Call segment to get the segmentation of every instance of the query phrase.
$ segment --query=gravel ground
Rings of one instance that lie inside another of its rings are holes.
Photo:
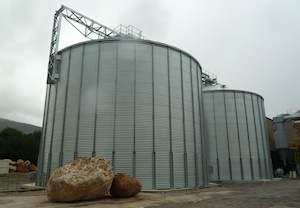
[[[271,207],[275,208],[294,207],[300,207],[300,179],[286,179],[282,180],[246,182],[219,182],[209,188],[182,190],[162,192],[143,192],[132,198],[124,199],[118,199],[107,197],[98,200],[73,203],[53,203],[48,201],[46,196],[45,191],[5,192],[0,193],[0,207],[11,208],[48,207],[54,208],[63,207],[83,207],[96,208],[103,207],[114,208],[118,207],[133,208],[137,207],[150,208],[155,208],[159,207],[166,208],[188,208],[209,207],[215,208],[238,207]]]
[[[201,190],[196,190],[190,191],[186,194],[195,194],[196,198],[200,198],[204,195],[208,194],[209,197],[205,198],[207,199],[191,202],[184,202],[181,204],[165,204],[160,207],[169,208],[175,208],[179,207],[190,208],[202,207],[219,208],[235,207],[240,208],[240,207],[251,208],[257,207],[260,208],[271,207],[275,208],[294,207],[300,207],[300,179],[284,179],[286,180],[269,181],[261,182],[263,181],[255,182],[222,182],[218,183],[218,187],[209,188]],[[156,206],[150,206],[146,208],[152,208]]]

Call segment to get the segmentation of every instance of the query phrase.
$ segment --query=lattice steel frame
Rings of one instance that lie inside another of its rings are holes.
[[[113,37],[118,36],[128,36],[128,35],[133,37],[133,34],[124,34],[121,30],[113,29],[108,28],[110,27],[105,26],[90,18],[85,16],[74,10],[62,5],[60,9],[55,13],[54,18],[50,48],[50,52],[48,66],[48,71],[47,84],[54,84],[58,78],[58,73],[56,67],[57,63],[56,63],[59,58],[57,55],[60,35],[62,16],[84,36],[89,39],[101,39]],[[127,26],[132,30],[132,28],[138,31],[138,36],[134,36],[135,38],[146,39],[141,35],[141,31],[131,26]],[[75,22],[85,27],[83,30],[71,23]],[[96,34],[96,38],[91,37]]]

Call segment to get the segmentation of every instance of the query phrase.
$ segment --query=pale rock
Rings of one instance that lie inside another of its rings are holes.
[[[132,197],[139,193],[141,191],[142,187],[142,185],[140,181],[129,175],[125,173],[120,173],[116,175],[115,176],[110,190],[110,194],[114,197],[119,197],[123,198]]]
[[[18,165],[23,164],[24,164],[24,160],[20,159],[18,159],[17,162]]]
[[[16,172],[17,171],[17,167],[13,165],[9,165],[9,172]]]
[[[47,184],[46,189],[47,196],[50,201],[59,202],[70,202],[86,200],[91,200],[107,196],[111,186],[114,176],[113,168],[110,164],[108,160],[102,158],[96,157],[98,158],[78,158],[67,164],[55,170],[52,174]]]

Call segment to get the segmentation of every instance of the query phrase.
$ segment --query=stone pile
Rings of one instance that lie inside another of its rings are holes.
[[[16,160],[18,161],[13,161],[10,159],[4,159],[7,160],[9,163],[9,172],[20,172],[24,173],[33,172],[37,171],[37,167],[29,161],[27,159],[24,163],[24,160],[20,159]]]
[[[67,164],[55,170],[50,177],[47,184],[46,189],[47,196],[50,201],[57,202],[72,202],[98,199],[105,196],[109,196],[109,192],[114,197],[120,197],[125,198],[134,196],[140,192],[142,188],[142,184],[136,179],[125,173],[114,175],[113,169],[108,160],[99,157],[91,158],[81,157],[83,158],[78,158]]]

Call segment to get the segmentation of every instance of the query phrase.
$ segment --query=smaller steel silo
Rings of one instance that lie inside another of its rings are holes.
[[[238,90],[232,90],[224,88],[204,88],[203,95],[206,138],[208,150],[208,160],[210,180],[242,180],[265,179],[272,178],[272,168],[269,149],[269,145],[266,125],[265,121],[264,100],[260,95],[250,92]]]

